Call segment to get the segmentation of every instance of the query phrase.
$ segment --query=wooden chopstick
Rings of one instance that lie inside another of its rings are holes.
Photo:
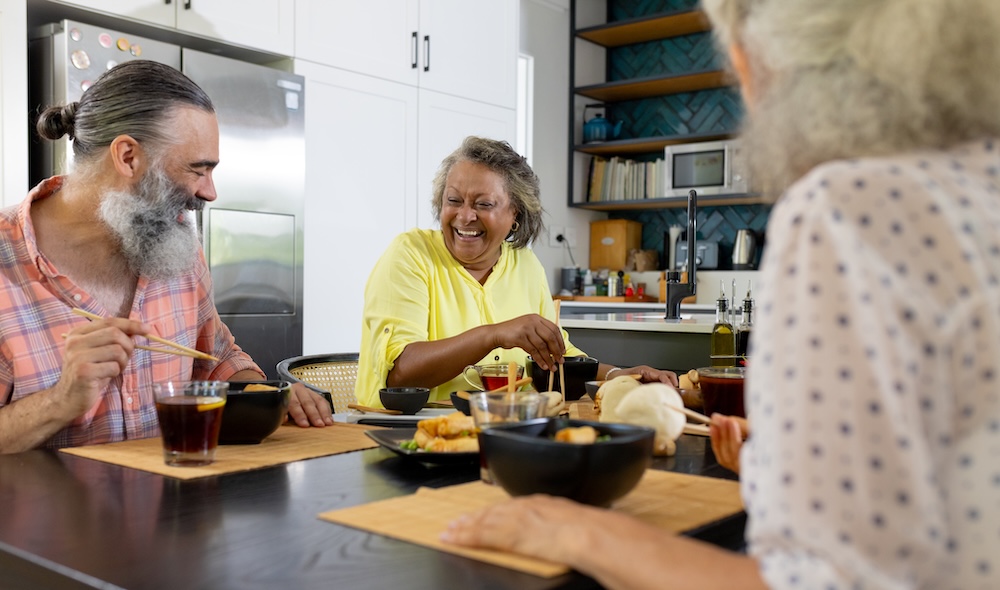
[[[183,351],[184,354],[167,349],[147,347],[137,345],[138,348],[171,354],[176,354],[206,360],[212,360],[218,362],[219,359],[211,355],[157,336],[148,334],[144,336],[149,340],[170,347],[179,351]],[[72,312],[76,315],[93,320],[100,320],[105,318],[82,309],[73,307]]]
[[[565,396],[565,384],[563,363],[558,363],[558,367],[560,380],[560,385],[561,401],[564,403],[566,399]],[[560,328],[560,318],[561,300],[556,299],[554,302],[555,315],[557,328]],[[554,371],[550,373],[549,391],[551,391],[552,385],[552,379],[554,375]]]
[[[679,408],[668,404],[668,407],[687,416],[696,422],[704,424],[711,424],[711,419],[703,414],[685,407]]]
[[[153,347],[142,345],[135,345],[135,348],[154,352],[197,358],[199,357],[195,355],[182,350],[158,347]],[[62,338],[67,338],[69,334],[63,333]]]

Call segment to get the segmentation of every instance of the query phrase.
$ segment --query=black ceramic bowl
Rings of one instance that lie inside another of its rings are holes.
[[[565,397],[567,401],[577,400],[586,393],[586,382],[596,380],[599,363],[597,359],[590,357],[564,357],[563,370],[566,381]],[[532,385],[538,391],[544,391],[548,390],[549,377],[550,373],[534,363],[530,355],[527,359],[527,366],[528,372],[532,378]],[[559,372],[557,367],[553,379],[552,391],[561,391]]]
[[[456,391],[450,394],[450,398],[456,410],[468,416],[471,415],[470,401],[458,396]]]
[[[285,421],[291,394],[291,384],[286,381],[264,381],[242,382],[230,381],[226,402],[224,407],[219,437],[219,444],[257,444],[273,433]],[[245,391],[249,385],[273,387],[268,391]]]
[[[551,418],[544,418],[517,423],[504,424],[481,430],[480,447],[493,478],[506,491],[513,496],[541,493],[569,498],[579,502],[600,506],[607,506],[633,489],[651,462],[655,431],[649,428],[631,425]],[[560,443],[551,438],[562,428],[591,425],[602,435],[610,435],[610,440],[587,444]]]
[[[386,409],[397,410],[404,414],[411,415],[415,414],[425,405],[429,398],[429,389],[420,387],[393,387],[381,389],[379,393],[380,400]]]

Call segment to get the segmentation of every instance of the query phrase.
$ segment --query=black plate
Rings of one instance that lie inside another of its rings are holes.
[[[400,442],[413,439],[417,428],[394,428],[382,430],[369,430],[364,433],[381,446],[399,455],[409,457],[424,463],[443,464],[460,464],[479,463],[479,452],[429,452],[421,450],[414,450],[404,449],[399,446]]]

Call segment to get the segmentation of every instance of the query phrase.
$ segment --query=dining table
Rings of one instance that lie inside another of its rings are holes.
[[[379,447],[229,474],[184,480],[51,450],[34,450],[0,457],[0,588],[65,589],[87,588],[245,590],[283,588],[419,589],[485,588],[530,590],[548,588],[599,588],[597,581],[574,571],[548,579],[321,520],[318,513],[411,494],[421,487],[438,488],[479,480],[479,463],[430,465]],[[707,437],[686,434],[679,437],[675,456],[654,458],[650,468],[733,480],[737,476],[717,463]],[[684,533],[734,551],[742,551],[745,513],[739,512]]]

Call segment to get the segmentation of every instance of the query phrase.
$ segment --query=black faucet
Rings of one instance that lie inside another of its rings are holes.
[[[690,190],[688,196],[687,259],[687,283],[680,283],[679,274],[676,270],[667,272],[666,295],[666,307],[665,320],[680,320],[680,313],[681,301],[685,298],[696,294],[696,237],[697,223],[696,219],[697,207],[697,194],[695,190]]]

